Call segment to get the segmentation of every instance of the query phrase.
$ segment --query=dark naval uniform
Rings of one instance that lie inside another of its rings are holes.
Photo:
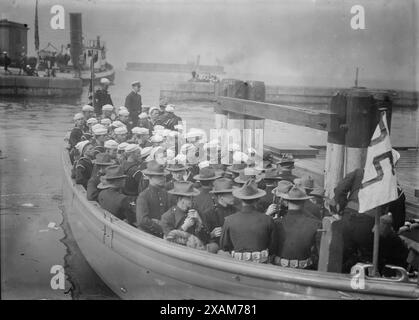
[[[127,95],[127,96],[125,100],[125,107],[128,109],[129,113],[130,121],[132,122],[133,126],[136,126],[138,121],[138,116],[142,111],[142,102],[141,95],[132,91]]]
[[[317,252],[321,234],[316,230],[321,229],[321,222],[313,217],[308,215],[303,210],[288,210],[287,215],[281,219],[278,219],[276,223],[278,232],[278,249],[276,253],[277,257],[282,259],[303,261],[308,259],[312,262],[302,268],[304,268],[317,263]],[[298,269],[299,265],[282,265],[285,267],[294,267]],[[279,261],[275,261],[275,264],[281,265]],[[314,255],[312,249],[315,248]]]
[[[140,228],[149,233],[153,234],[157,236],[162,237],[163,233],[160,225],[151,219],[160,220],[163,213],[165,213],[170,207],[169,195],[165,189],[154,186],[149,185],[147,189],[140,193],[137,199],[136,214],[137,218],[137,222]]]
[[[69,141],[70,149],[72,149],[78,142],[82,141],[82,139],[84,135],[84,133],[82,129],[78,127],[74,127],[71,132],[70,135]]]
[[[372,261],[373,243],[373,234],[372,230],[375,221],[374,216],[374,210],[364,213],[358,213],[359,207],[359,203],[358,194],[361,187],[364,171],[363,169],[357,169],[347,174],[334,190],[335,195],[334,199],[343,209],[342,215],[343,235],[344,248],[343,259],[343,272],[349,272],[351,267],[358,262],[363,261],[363,262]]]
[[[277,246],[277,231],[274,222],[272,218],[258,211],[254,207],[244,206],[239,212],[226,217],[222,232],[220,243],[221,248],[225,251],[248,252],[262,251],[268,249],[270,254],[275,253]]]
[[[125,186],[123,190],[123,194],[131,196],[136,196],[143,191],[147,187],[144,180],[144,177],[139,167],[140,163],[138,162],[134,163],[125,161],[122,165],[123,170],[125,175],[127,175]]]
[[[95,111],[97,117],[100,117],[102,113],[102,107],[107,104],[113,105],[113,103],[110,95],[107,90],[101,89],[99,89],[95,92],[94,97],[95,101],[94,105]]]
[[[108,211],[120,219],[127,219],[130,224],[135,224],[135,215],[133,202],[135,201],[135,197],[130,197],[122,194],[115,189],[109,188],[110,189],[105,189],[99,192],[98,201],[102,208]]]
[[[225,218],[233,214],[239,210],[234,206],[228,206],[224,207],[218,203],[211,207],[206,210],[201,216],[203,220],[203,222],[207,228],[209,232],[219,227],[223,227],[225,220]],[[211,240],[219,244],[220,242],[220,237],[216,237]]]
[[[77,184],[80,184],[84,186],[84,188],[87,188],[87,183],[90,178],[92,173],[93,167],[92,161],[88,158],[86,157],[82,157],[76,162],[75,167],[75,179]]]
[[[148,118],[144,119],[138,119],[138,121],[137,126],[140,127],[149,129],[149,134],[152,135],[153,128],[153,124],[151,122]]]
[[[187,212],[182,211],[176,204],[163,214],[161,218],[161,225],[164,235],[168,236],[167,235],[170,231],[175,230],[180,230],[187,216]],[[185,231],[194,235],[200,239],[204,244],[208,243],[210,236],[207,228],[203,224],[199,230],[196,229],[195,225]]]
[[[322,218],[322,212],[319,206],[318,206],[311,201],[310,200],[306,200],[305,202],[303,211],[308,215],[311,216],[316,219],[321,220]]]
[[[97,188],[97,187],[101,181],[100,178],[100,176],[96,174],[97,175],[92,175],[92,177],[88,180],[87,185],[87,199],[91,201],[96,201],[98,200],[98,196],[101,190]]]

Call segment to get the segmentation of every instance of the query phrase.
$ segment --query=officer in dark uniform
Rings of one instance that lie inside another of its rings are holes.
[[[91,177],[88,181],[87,186],[87,199],[91,201],[97,201],[99,193],[101,190],[97,188],[97,187],[101,181],[101,177],[105,174],[106,167],[116,164],[112,160],[109,154],[103,153],[98,153],[93,161],[93,169]]]
[[[130,120],[132,123],[133,127],[137,126],[138,118],[139,115],[142,111],[142,101],[141,96],[139,93],[141,87],[141,83],[139,81],[135,81],[130,85],[132,86],[132,90],[127,96],[125,100],[125,107],[128,109],[129,113]]]
[[[127,175],[125,186],[122,192],[126,195],[133,196],[138,196],[142,191],[146,189],[144,177],[140,169],[141,159],[141,148],[136,144],[130,144],[125,147],[126,161],[123,162],[122,166],[124,174]]]
[[[176,197],[176,205],[172,206],[169,210],[162,215],[161,220],[161,225],[165,236],[167,236],[171,230],[181,230],[194,235],[200,239],[205,245],[209,239],[209,233],[202,222],[201,216],[199,214],[196,210],[192,209],[193,197],[199,195],[199,190],[193,188],[193,184],[191,182],[181,181],[177,181],[173,183],[175,187],[167,192]]]
[[[203,212],[202,217],[205,225],[210,232],[211,242],[214,242],[220,245],[220,238],[225,219],[227,217],[238,211],[238,210],[235,206],[235,199],[232,194],[233,190],[233,183],[231,179],[225,178],[219,178],[213,182],[213,189],[210,191],[216,198],[214,205],[210,207],[205,211]]]
[[[99,119],[102,113],[102,107],[107,104],[113,105],[113,103],[110,95],[108,92],[108,88],[110,84],[110,81],[106,78],[102,78],[100,81],[101,85],[101,89],[99,89],[95,92],[94,97],[94,106],[96,115]]]
[[[144,191],[140,193],[137,199],[136,213],[138,226],[145,231],[159,237],[163,237],[163,232],[159,222],[162,214],[166,212],[171,206],[168,193],[165,189],[166,177],[169,173],[169,172],[165,170],[163,166],[153,159],[147,163],[147,169],[142,171],[144,175],[148,176],[149,180],[149,186]]]
[[[305,269],[315,269],[317,265],[319,247],[321,234],[317,231],[321,228],[321,222],[305,213],[303,209],[305,201],[311,198],[303,190],[297,187],[294,187],[281,197],[288,202],[288,210],[287,215],[277,221],[278,235],[278,249],[273,262],[277,265],[294,268]]]
[[[90,178],[92,174],[93,166],[92,160],[94,156],[94,148],[92,144],[88,141],[81,141],[76,146],[81,156],[76,162],[74,168],[75,166],[75,180],[77,184],[81,184],[85,188],[87,188],[87,183]]]
[[[215,170],[211,167],[205,167],[200,169],[198,175],[193,176],[193,179],[200,182],[199,194],[194,199],[194,203],[193,208],[197,210],[199,214],[202,214],[210,208],[214,206],[216,200],[214,195],[210,193],[213,187],[213,181],[221,177],[221,175],[216,174]]]
[[[117,165],[106,167],[103,183],[102,181],[97,187],[102,190],[98,196],[98,201],[102,208],[108,211],[120,219],[126,219],[129,224],[134,225],[135,223],[135,208],[134,210],[135,197],[125,196],[121,191],[124,186],[126,177],[123,173],[122,168]]]
[[[257,185],[253,179],[249,179],[240,189],[233,190],[233,196],[242,201],[242,207],[240,211],[225,218],[225,222],[223,227],[220,241],[221,249],[225,251],[231,251],[233,258],[240,260],[247,260],[264,263],[269,262],[269,256],[277,251],[277,233],[274,222],[272,218],[256,210],[255,206],[258,199],[264,196],[266,192],[257,188]]]

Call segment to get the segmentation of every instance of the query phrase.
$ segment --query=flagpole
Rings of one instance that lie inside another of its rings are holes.
[[[375,277],[379,277],[378,267],[379,249],[380,232],[379,231],[380,225],[381,207],[379,207],[375,209],[375,215],[374,234],[373,255],[373,268],[372,275]]]

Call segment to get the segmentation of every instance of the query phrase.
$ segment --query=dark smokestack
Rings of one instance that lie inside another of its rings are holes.
[[[76,70],[80,70],[80,57],[82,54],[82,18],[81,13],[70,13],[70,31],[71,47],[70,52],[73,65]]]

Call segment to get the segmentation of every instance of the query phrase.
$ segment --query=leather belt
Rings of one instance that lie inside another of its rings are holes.
[[[250,261],[260,263],[267,263],[268,261],[269,254],[268,250],[261,250],[263,251],[247,252],[237,252],[233,251],[232,250],[231,255],[234,259],[244,261]]]
[[[276,256],[275,257],[273,263],[273,264],[284,267],[296,268],[300,269],[304,269],[312,265],[313,263],[311,259],[312,258],[304,259],[306,260],[290,259],[286,259]]]

